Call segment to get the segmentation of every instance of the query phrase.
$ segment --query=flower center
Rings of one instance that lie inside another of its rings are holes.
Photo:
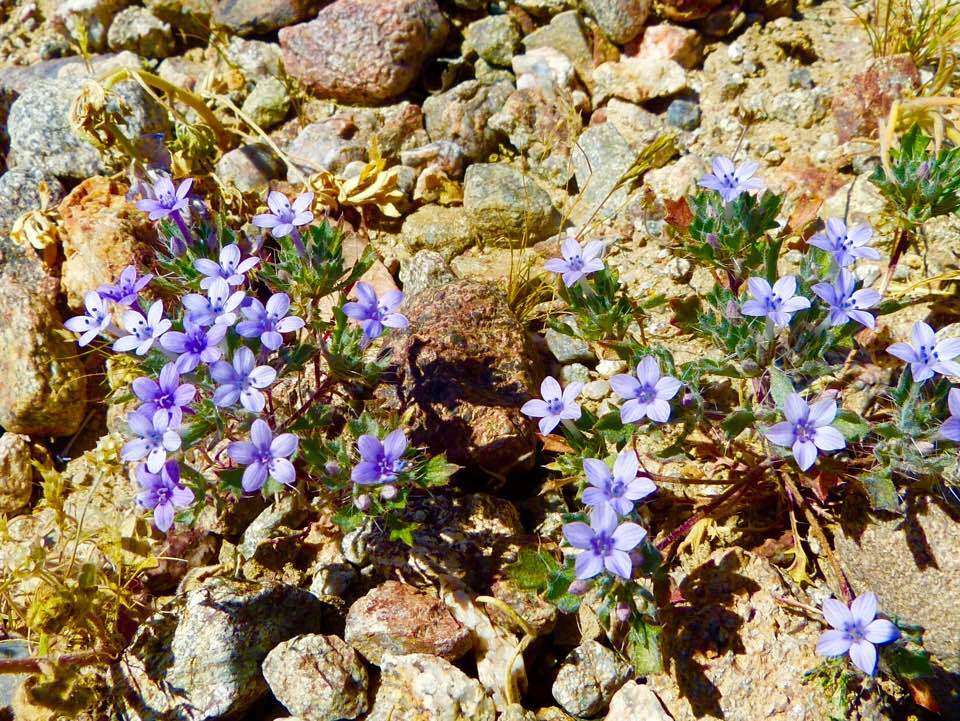
[[[795,432],[797,441],[802,442],[808,442],[813,441],[816,431],[815,427],[808,421],[799,422],[795,427]]]
[[[617,498],[621,497],[624,493],[626,489],[626,484],[622,481],[618,480],[614,480],[612,484],[610,485],[609,494],[612,497]]]
[[[171,208],[175,203],[175,195],[168,191],[164,191],[159,194],[158,200],[160,204],[167,208]]]
[[[656,399],[656,390],[652,385],[644,384],[636,392],[636,399],[642,403],[650,403]]]
[[[572,257],[568,261],[568,265],[570,269],[575,271],[579,271],[583,270],[585,264],[582,256],[578,254]]]
[[[169,488],[165,487],[161,487],[156,490],[156,494],[158,505],[162,505],[168,502],[172,496],[172,492]]]
[[[591,540],[591,548],[596,555],[603,556],[609,555],[612,549],[612,538],[603,533],[599,533]]]
[[[562,399],[557,398],[547,401],[547,408],[548,412],[552,415],[558,415],[562,412],[564,405]]]

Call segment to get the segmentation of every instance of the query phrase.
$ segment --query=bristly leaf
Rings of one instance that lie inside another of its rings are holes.
[[[519,550],[517,560],[505,567],[506,575],[522,589],[541,593],[546,591],[551,580],[561,568],[553,557],[545,552],[524,547]]]
[[[770,393],[778,409],[784,411],[786,400],[789,395],[795,392],[793,384],[789,377],[781,370],[775,366],[770,366],[768,370],[770,379]]]
[[[663,662],[661,644],[662,627],[647,623],[640,614],[634,614],[627,637],[627,651],[636,676],[645,676],[661,672],[663,668]]]

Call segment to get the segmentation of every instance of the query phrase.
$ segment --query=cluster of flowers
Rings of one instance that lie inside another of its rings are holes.
[[[132,382],[132,391],[141,404],[126,419],[132,437],[120,452],[123,461],[138,462],[134,474],[141,487],[139,504],[153,510],[155,526],[165,533],[172,525],[176,511],[194,503],[194,493],[182,483],[179,461],[167,457],[182,450],[183,417],[195,414],[200,389],[212,390],[211,401],[218,410],[235,409],[241,423],[264,412],[267,402],[265,394],[279,375],[270,364],[271,355],[283,346],[284,336],[304,328],[303,319],[289,315],[290,299],[286,293],[271,294],[265,303],[242,290],[249,272],[261,261],[256,255],[244,258],[238,244],[229,244],[220,249],[219,262],[206,258],[195,259],[194,267],[203,276],[198,286],[203,293],[186,293],[180,300],[179,318],[164,318],[163,300],[155,300],[145,311],[140,296],[153,276],[140,276],[133,265],[124,270],[117,283],[89,292],[84,299],[86,314],[66,320],[65,327],[80,335],[78,342],[82,348],[101,336],[112,341],[112,350],[144,357],[153,350],[168,358],[156,378],[143,376]],[[256,416],[249,428],[249,441],[230,442],[226,455],[244,468],[241,485],[246,493],[260,490],[268,479],[290,486],[297,476],[291,460],[298,447],[298,438],[290,433],[275,434],[266,421]],[[186,218],[191,180],[185,180],[177,187],[166,177],[143,189],[144,198],[136,204],[154,220],[171,219],[183,238],[171,238],[171,252],[180,256],[193,240]],[[356,284],[357,301],[344,304],[343,312],[362,327],[364,345],[382,334],[385,327],[406,328],[406,318],[395,311],[404,298],[398,291],[379,299],[369,284]],[[254,216],[253,224],[270,230],[275,238],[290,235],[299,249],[303,247],[298,228],[312,222],[312,193],[301,194],[292,204],[281,193],[271,192],[266,200],[272,213]],[[400,433],[403,448],[388,439],[388,453],[402,453],[407,443]],[[234,349],[231,358],[224,357],[230,348]]]

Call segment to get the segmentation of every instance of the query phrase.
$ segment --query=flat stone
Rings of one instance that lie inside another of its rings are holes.
[[[448,259],[459,254],[473,243],[472,231],[466,214],[462,208],[436,205],[426,205],[410,215],[404,220],[402,232],[402,241],[407,248],[414,252],[421,249],[433,250]]]
[[[572,223],[579,227],[593,219],[610,217],[626,202],[627,190],[624,186],[614,190],[625,172],[632,166],[637,156],[637,151],[630,145],[613,124],[609,122],[589,127],[582,133],[572,154],[577,184],[581,192],[579,201],[571,214]]]
[[[564,659],[552,687],[552,696],[563,709],[574,716],[589,717],[596,716],[605,710],[614,694],[630,677],[632,670],[628,665],[619,659],[614,651],[595,641],[588,641],[575,649]]]
[[[521,40],[520,28],[512,16],[508,14],[488,16],[469,24],[464,30],[464,51],[473,50],[482,58],[492,65],[502,67],[510,67],[512,58]]]
[[[682,66],[675,61],[658,58],[624,57],[617,62],[607,62],[600,65],[593,71],[593,80],[595,85],[594,102],[598,104],[611,97],[616,97],[636,103],[676,94],[687,88],[686,74]]]
[[[322,3],[321,0],[212,0],[212,16],[215,23],[241,36],[266,34],[309,19],[314,16]]]
[[[427,132],[433,141],[448,141],[456,143],[462,150],[464,157],[473,161],[483,161],[497,149],[501,134],[489,124],[490,118],[500,110],[514,89],[513,83],[505,81],[487,84],[472,80],[460,84],[443,93],[429,97],[424,101],[423,108]]]
[[[224,183],[233,185],[242,192],[251,193],[262,193],[269,188],[270,181],[285,178],[286,168],[284,163],[269,146],[261,143],[253,143],[233,149],[224,154],[217,163],[216,172]]]
[[[549,195],[529,176],[505,164],[472,164],[465,173],[463,206],[467,213],[471,228],[476,237],[486,243],[512,245],[525,242],[531,244],[544,239],[558,230],[561,218],[553,206]]]
[[[613,43],[624,44],[634,39],[643,28],[651,9],[651,0],[582,0],[583,7],[588,14],[595,19],[598,25],[604,33]]]
[[[551,328],[547,328],[544,334],[547,345],[549,349],[558,362],[565,364],[577,362],[591,363],[597,359],[589,344],[578,338],[562,333]]]

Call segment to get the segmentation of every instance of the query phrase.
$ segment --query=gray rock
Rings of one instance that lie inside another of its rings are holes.
[[[501,15],[491,15],[473,22],[464,29],[464,51],[472,50],[483,59],[492,65],[502,67],[510,67],[512,58],[521,40],[521,33],[518,25],[511,15],[503,14]]]
[[[306,519],[307,513],[297,495],[289,494],[281,497],[257,516],[245,530],[240,542],[237,546],[237,551],[243,558],[248,559],[253,557],[258,545],[271,537],[274,531],[283,526],[297,527]]]
[[[549,17],[570,9],[575,4],[574,0],[513,0],[514,4],[526,11],[534,15],[544,17]]]
[[[698,103],[680,99],[676,99],[671,102],[667,110],[667,122],[674,127],[684,130],[693,130],[699,127],[701,119],[701,111]]]
[[[32,251],[28,253],[0,235],[0,335],[0,377],[17,381],[0,383],[0,426],[10,432],[42,436],[70,436],[80,428],[86,408],[86,373],[75,344],[62,337],[62,319],[57,308],[58,280],[50,275]],[[12,171],[0,178],[0,186],[11,175]]]
[[[635,681],[629,681],[616,692],[610,701],[609,708],[605,721],[673,721],[649,686],[639,684]]]
[[[843,520],[840,531],[835,536],[836,552],[856,593],[871,591],[877,594],[881,611],[924,628],[924,647],[949,674],[960,674],[960,616],[955,612],[960,605],[960,524],[953,509],[946,510],[937,500],[913,500],[905,518],[867,516],[850,510]],[[935,690],[943,712],[951,717],[960,715],[960,696],[955,685],[951,693],[948,683],[940,682]]]
[[[339,637],[309,634],[299,636],[279,644],[268,654],[262,665],[263,674],[275,697],[291,713],[306,721],[336,721],[356,718],[368,709],[367,691],[369,674],[356,652]]]
[[[494,703],[479,683],[445,660],[425,654],[385,655],[381,668],[382,678],[374,705],[366,721],[399,721],[403,719],[416,719],[420,721],[494,721],[496,714]]]
[[[459,145],[465,157],[473,161],[482,161],[497,150],[500,134],[488,125],[490,117],[500,110],[514,89],[512,83],[503,81],[488,85],[472,79],[456,86],[446,92],[427,98],[423,105],[426,129],[432,141],[448,140]]]
[[[8,713],[11,720],[13,711],[12,707],[13,699],[18,688],[29,676],[25,674],[0,674],[0,718]],[[28,658],[32,655],[30,645],[26,640],[14,638],[0,640],[0,660]]]
[[[587,717],[596,716],[605,710],[614,694],[630,677],[632,670],[629,666],[618,658],[615,652],[595,641],[588,641],[575,649],[564,659],[552,688],[552,696],[563,709],[574,716]]]
[[[0,236],[8,233],[19,216],[29,211],[38,209],[42,206],[38,188],[40,181],[46,181],[50,195],[50,201],[53,206],[63,198],[63,187],[59,180],[38,168],[28,166],[10,170],[0,175]]]
[[[412,252],[422,249],[437,251],[447,260],[459,254],[473,243],[473,239],[467,215],[462,208],[433,205],[426,205],[410,215],[404,220],[402,231],[402,242]]]
[[[652,99],[670,96],[687,89],[686,73],[682,65],[672,60],[648,57],[622,57],[619,61],[602,63],[593,71],[594,93],[593,100],[595,104],[600,104],[610,97],[616,97],[635,103],[641,103]]]
[[[611,41],[617,44],[624,44],[634,39],[642,29],[650,12],[651,4],[650,0],[581,0],[583,7],[588,14],[595,19],[603,32]]]
[[[559,215],[553,206],[549,195],[529,176],[506,164],[472,164],[465,173],[463,206],[467,213],[471,229],[476,237],[486,243],[513,245],[525,242],[531,244],[544,239],[558,230],[560,222]]]
[[[455,279],[455,277],[442,254],[432,250],[419,250],[409,260],[401,261],[399,276],[405,295],[411,297],[426,289],[440,286]]]
[[[364,161],[367,156],[366,146],[352,136],[347,138],[343,137],[343,125],[334,118],[310,124],[303,128],[286,149],[287,155],[294,164],[305,173],[312,173],[321,170],[342,174],[347,165],[356,161]]]
[[[238,66],[248,81],[256,81],[268,77],[279,77],[281,73],[281,49],[277,44],[258,40],[252,40],[235,36],[230,38],[225,50],[226,57]]]
[[[562,383],[565,386],[571,383],[576,382],[585,384],[590,380],[589,369],[581,363],[573,363],[568,365],[564,365],[561,369],[560,375]]]
[[[163,58],[173,54],[175,43],[171,26],[159,19],[148,10],[141,7],[129,7],[122,10],[113,20],[108,31],[108,43],[111,50],[116,51],[127,50],[146,57]]]
[[[123,701],[127,718],[139,721],[179,721],[186,718],[211,719],[242,717],[251,704],[268,692],[260,667],[270,650],[296,635],[321,632],[327,607],[307,591],[288,585],[265,586],[212,577],[176,601],[176,612],[156,615],[140,627],[120,661],[110,669],[114,688]]]
[[[529,50],[545,47],[553,48],[567,56],[575,67],[580,78],[588,88],[592,87],[593,55],[581,17],[577,11],[567,11],[558,14],[552,18],[549,24],[537,29],[523,39],[524,46]]]
[[[637,153],[611,122],[589,127],[582,133],[572,154],[577,184],[580,191],[580,199],[571,215],[572,222],[578,227],[594,219],[610,217],[626,202],[628,188],[622,187],[614,190],[623,175],[634,163]]]
[[[563,364],[578,362],[591,363],[595,361],[596,357],[589,344],[578,338],[558,332],[552,328],[547,328],[544,335],[548,348],[556,359]]]
[[[53,5],[53,12],[49,18],[51,22],[63,35],[77,38],[82,26],[87,36],[88,47],[91,52],[98,52],[104,50],[108,42],[108,29],[116,15],[129,4],[129,0],[64,0]]]
[[[277,78],[269,77],[259,80],[244,101],[242,109],[256,123],[263,129],[270,129],[282,122],[289,113],[290,101],[285,84]]]
[[[268,187],[271,180],[284,178],[285,172],[285,164],[267,145],[255,143],[240,147],[225,153],[217,163],[216,171],[221,180],[236,187],[243,192],[261,192]]]
[[[34,472],[28,437],[7,432],[0,435],[0,515],[10,517],[22,510],[30,500],[33,488]]]
[[[585,384],[582,392],[584,397],[593,400],[601,400],[610,395],[611,389],[608,381],[602,379],[598,379]]]
[[[97,174],[103,169],[97,150],[76,135],[70,127],[69,118],[70,107],[80,88],[80,84],[74,77],[54,80],[41,80],[29,86],[11,107],[8,125],[13,166],[33,165],[59,177],[81,179]],[[134,81],[123,81],[114,87],[115,92],[122,98],[130,109],[123,127],[126,136],[135,138],[147,133],[165,133],[169,128],[169,121],[165,110],[157,103]]]
[[[213,21],[241,36],[266,34],[309,19],[314,15],[321,5],[321,0],[211,0]]]

